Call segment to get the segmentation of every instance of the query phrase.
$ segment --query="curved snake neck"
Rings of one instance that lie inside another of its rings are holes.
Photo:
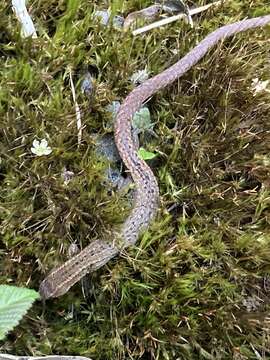
[[[87,273],[96,270],[105,264],[112,258],[119,253],[120,249],[135,243],[141,231],[146,228],[154,217],[158,208],[159,195],[159,191],[156,179],[152,171],[146,163],[138,157],[137,152],[133,143],[131,133],[131,126],[130,121],[135,113],[149,97],[175,80],[180,77],[203,57],[208,50],[216,44],[219,40],[224,39],[230,36],[250,29],[264,26],[270,22],[270,15],[260,17],[241,21],[224,26],[211,33],[192,50],[175,64],[159,74],[145,82],[131,92],[120,107],[115,124],[115,141],[121,157],[128,170],[130,171],[136,187],[136,195],[134,207],[129,216],[122,226],[120,232],[114,231],[114,241],[109,243],[104,240],[96,240],[83,249],[80,253],[53,270],[49,274],[41,283],[39,291],[43,299],[53,297],[57,297],[65,293],[78,281]]]

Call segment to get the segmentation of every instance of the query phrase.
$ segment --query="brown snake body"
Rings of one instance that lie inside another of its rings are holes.
[[[158,208],[159,196],[159,191],[156,179],[152,171],[146,163],[138,157],[137,152],[132,140],[130,121],[135,113],[149,97],[175,80],[181,76],[204,56],[208,50],[212,47],[220,40],[249,29],[260,27],[270,23],[270,15],[260,17],[241,21],[224,26],[211,33],[192,50],[175,64],[159,74],[148,80],[131,92],[120,107],[115,124],[115,141],[121,157],[128,170],[130,171],[136,187],[136,195],[134,207],[118,233],[115,229],[112,242],[107,242],[104,240],[95,240],[86,247],[78,254],[60,266],[54,269],[42,282],[39,289],[41,296],[45,299],[62,295],[86,274],[99,268],[105,264],[112,258],[119,253],[121,249],[135,243],[141,231],[147,227],[155,215]]]

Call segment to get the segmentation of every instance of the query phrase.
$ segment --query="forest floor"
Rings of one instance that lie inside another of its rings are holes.
[[[270,359],[270,167],[270,60],[270,25],[240,34],[219,44],[180,79],[151,98],[148,103],[155,136],[150,136],[143,145],[147,151],[159,154],[149,162],[158,180],[161,200],[158,215],[148,231],[143,234],[137,244],[76,285],[64,296],[47,301],[45,306],[38,300],[24,319],[0,346],[0,352],[22,355],[64,354],[87,356],[95,360],[138,359]],[[232,0],[193,17],[194,28],[180,21],[135,37],[112,26],[104,26],[93,19],[93,11],[107,9],[110,4],[106,1],[70,0],[29,1],[28,8],[38,32],[38,39],[25,39],[20,36],[20,28],[8,0],[0,1],[0,184],[0,283],[38,289],[40,282],[53,267],[67,259],[70,244],[76,242],[81,247],[100,237],[108,237],[111,228],[122,223],[130,210],[129,198],[104,184],[109,160],[97,154],[93,134],[105,135],[111,131],[106,106],[115,100],[122,101],[133,88],[129,78],[138,71],[145,69],[153,76],[176,62],[208,34],[220,26],[250,17],[270,14],[269,0]],[[112,1],[112,14],[126,16],[153,3],[145,0]],[[49,155],[37,156],[30,151],[35,139],[46,139],[52,151]],[[95,91],[91,98],[80,89],[86,71],[95,75]],[[83,127],[81,143],[78,147],[78,130],[70,76],[75,84],[76,100],[80,109]],[[204,5],[211,1],[197,1],[195,6]],[[63,175],[68,171],[71,178],[66,182]]]

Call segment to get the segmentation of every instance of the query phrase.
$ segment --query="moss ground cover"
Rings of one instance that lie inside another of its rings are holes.
[[[270,27],[241,34],[220,44],[175,84],[155,95],[148,103],[157,136],[148,145],[147,150],[160,153],[151,163],[160,185],[161,199],[160,211],[155,221],[136,246],[84,280],[87,290],[84,297],[79,283],[66,296],[46,302],[45,308],[38,302],[20,325],[0,346],[1,351],[20,355],[65,354],[89,356],[98,359],[270,359],[269,295],[270,291],[270,184],[269,180],[270,164],[270,93],[266,91],[255,93],[251,83],[256,77],[262,81],[269,79]],[[195,30],[180,22],[136,38],[129,34],[99,24],[92,19],[93,10],[111,7],[114,13],[125,15],[148,5],[151,1],[87,1],[83,0],[55,1],[32,0],[29,6],[40,36],[35,41],[21,39],[19,27],[7,0],[0,3],[0,184],[0,282],[36,288],[49,270],[67,257],[68,246],[75,240],[82,246],[101,236],[110,236],[110,229],[123,221],[130,208],[122,194],[109,191],[103,184],[107,161],[96,156],[92,133],[106,134],[107,117],[105,107],[113,100],[122,100],[132,88],[129,79],[134,72],[147,67],[152,75],[171,65],[211,31],[226,23],[270,13],[269,1],[231,0],[219,9],[208,11],[195,19]],[[82,145],[78,148],[75,110],[69,80],[70,71],[76,86],[76,93],[84,124]],[[95,96],[91,102],[80,90],[80,83],[86,69],[96,73]],[[36,157],[30,150],[34,139],[47,139],[52,151],[48,156]],[[62,174],[65,169],[74,173],[72,180],[65,185]],[[198,1],[201,6],[208,2]]]

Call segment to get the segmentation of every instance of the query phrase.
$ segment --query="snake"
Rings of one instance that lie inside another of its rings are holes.
[[[129,215],[119,229],[112,229],[110,240],[102,239],[96,239],[67,261],[53,269],[41,283],[39,289],[39,293],[44,300],[61,296],[67,292],[71,287],[87,274],[100,268],[126,248],[135,244],[141,233],[146,230],[155,217],[159,208],[159,189],[157,180],[151,168],[139,157],[136,146],[132,141],[131,120],[136,111],[140,109],[143,103],[160,90],[171,84],[185,73],[205,55],[219,41],[244,31],[265,26],[270,23],[270,14],[258,17],[247,19],[222,26],[208,35],[181,59],[165,70],[144,82],[133,90],[124,100],[118,111],[114,126],[114,132],[115,142],[121,157],[134,182],[136,191],[133,206]]]

